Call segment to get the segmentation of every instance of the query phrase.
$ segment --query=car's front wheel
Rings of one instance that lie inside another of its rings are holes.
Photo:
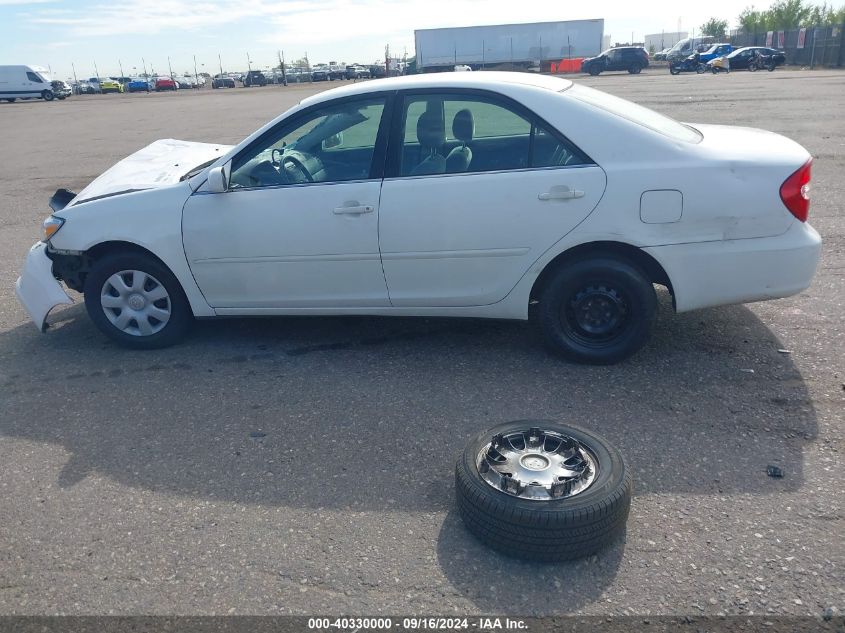
[[[600,254],[569,263],[552,272],[540,292],[537,318],[546,342],[551,349],[572,361],[591,364],[612,364],[623,360],[638,351],[648,339],[656,310],[656,297],[653,285],[645,273],[637,266],[627,260],[612,254]]]
[[[51,101],[53,100],[55,95],[54,94],[51,90],[44,90],[41,95],[43,100],[47,101]]]
[[[591,66],[590,66],[588,71],[590,75],[595,76],[599,75],[601,71],[601,69],[597,66],[593,65]]]
[[[631,74],[638,74],[640,73],[642,69],[642,65],[640,64],[634,63],[636,64],[632,64],[628,71]]]
[[[193,319],[190,306],[177,279],[161,262],[146,254],[129,252],[124,254],[110,254],[96,261],[87,275],[84,286],[85,305],[90,318],[104,334],[124,346],[137,349],[151,349],[169,346],[179,341],[185,334]]]

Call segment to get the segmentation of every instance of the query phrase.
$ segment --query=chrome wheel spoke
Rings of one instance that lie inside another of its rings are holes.
[[[119,315],[116,316],[112,322],[118,329],[124,330],[129,326],[133,319],[133,315],[131,313],[128,309],[124,308]]]
[[[130,287],[126,283],[122,275],[125,273],[117,273],[108,278],[105,287],[111,287],[121,295],[130,292]],[[102,294],[106,294],[105,292]]]
[[[168,297],[168,294],[166,290],[162,285],[158,284],[152,289],[148,291],[144,291],[145,297],[151,302],[155,302]]]
[[[147,274],[140,271],[132,271],[132,279],[131,290],[139,293],[143,293],[145,284],[148,277]]]
[[[146,309],[146,316],[154,318],[160,322],[164,323],[167,322],[170,317],[170,314],[169,310],[165,310],[151,305]]]
[[[125,302],[120,296],[116,297],[112,295],[108,294],[101,295],[101,304],[104,308],[121,309],[125,307]]]
[[[144,313],[135,319],[139,331],[142,336],[148,336],[154,333],[154,330],[147,317]]]

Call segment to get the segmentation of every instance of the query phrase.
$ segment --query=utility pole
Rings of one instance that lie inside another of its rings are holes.
[[[386,77],[390,77],[390,60],[389,43],[385,47],[385,65]]]
[[[223,75],[222,58],[219,52],[218,54],[219,66],[220,70],[220,74],[221,76]]]
[[[145,60],[142,56],[142,66],[144,73],[145,79],[149,79],[149,75],[147,73],[145,62]]]
[[[815,55],[816,43],[818,32],[818,28],[816,25],[813,29],[813,41],[811,49],[811,53],[810,68],[812,70],[814,69],[815,61]]]
[[[485,68],[485,55],[486,49],[485,40],[482,40],[482,70],[486,69]]]
[[[96,63],[95,59],[94,61],[94,65],[96,78],[99,80],[99,72]]]
[[[122,63],[120,59],[119,58],[119,63],[120,75],[122,79],[124,76],[123,68],[122,67]]]
[[[72,68],[74,79],[75,85],[76,83],[78,87],[78,81],[75,69],[75,66],[72,61]]]
[[[170,57],[168,55],[168,66],[169,70],[170,78],[173,79],[173,75]]]
[[[196,58],[195,54],[194,53],[193,58],[195,74],[195,84],[197,88],[199,87],[198,76]]]
[[[247,57],[248,67],[248,71],[252,72],[251,71],[251,62],[250,57],[248,51],[246,55]]]
[[[285,66],[283,58],[283,52],[277,50],[277,54],[279,59],[280,68],[282,75],[283,86],[288,86],[286,75]]]
[[[305,53],[306,68],[308,75],[309,79],[309,83],[313,83],[313,78],[311,73],[311,69],[310,62],[309,60],[307,50]]]

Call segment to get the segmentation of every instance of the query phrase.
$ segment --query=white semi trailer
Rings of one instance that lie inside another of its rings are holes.
[[[452,69],[457,65],[469,65],[475,69],[487,66],[498,66],[512,64],[516,67],[530,67],[550,61],[557,61],[570,58],[595,56],[601,52],[604,23],[603,19],[565,21],[428,29],[415,30],[415,41],[417,68],[421,71],[432,71]]]

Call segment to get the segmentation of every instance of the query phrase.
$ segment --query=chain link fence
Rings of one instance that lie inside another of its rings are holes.
[[[811,67],[845,67],[845,24],[833,26],[810,27],[786,30],[757,32],[731,31],[730,40],[734,46],[765,46],[784,51],[787,63]]]

